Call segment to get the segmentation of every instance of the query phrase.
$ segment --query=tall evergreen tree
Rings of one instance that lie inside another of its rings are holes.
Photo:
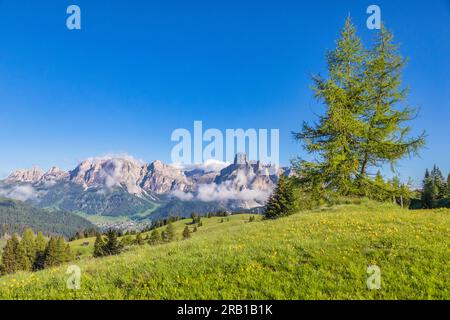
[[[163,233],[162,237],[164,242],[170,242],[174,240],[175,240],[175,234],[174,227],[172,223],[173,222],[169,222],[166,228]]]
[[[55,266],[61,263],[61,258],[60,253],[58,247],[57,238],[53,237],[51,237],[47,244],[44,255],[44,268]]]
[[[16,256],[17,248],[19,244],[19,241],[15,235],[13,235],[12,238],[8,239],[2,253],[2,273],[5,274],[13,273],[19,270],[19,265],[17,261]]]
[[[45,251],[46,246],[47,242],[47,241],[42,232],[43,231],[39,231],[35,239],[35,247],[36,251],[41,252]]]
[[[17,249],[15,253],[15,257],[18,264],[18,270],[26,271],[30,271],[32,270],[33,262],[27,255],[27,249],[26,245],[28,245],[22,241],[20,241],[17,247]]]
[[[105,255],[115,255],[119,254],[122,250],[122,245],[118,240],[117,232],[115,230],[111,229],[107,232],[106,236],[107,238],[104,248]]]
[[[387,162],[394,165],[396,161],[408,155],[415,155],[424,144],[424,133],[417,137],[410,137],[411,126],[406,124],[416,117],[416,111],[408,107],[398,107],[398,105],[406,99],[407,91],[401,87],[401,75],[406,61],[398,52],[398,47],[393,41],[393,35],[383,26],[377,35],[374,47],[370,50],[365,61],[364,94],[363,102],[364,107],[360,116],[362,120],[363,130],[357,146],[359,158],[359,164],[358,177],[362,179],[367,178],[367,171],[369,167],[380,167]]]
[[[428,169],[426,169],[426,170],[422,185],[422,190],[421,199],[423,207],[429,209],[433,208],[436,200],[437,194],[437,189],[434,183],[434,180],[430,173]]]
[[[324,191],[331,190],[343,194],[353,193],[352,175],[356,172],[358,167],[357,154],[354,149],[355,138],[361,135],[363,126],[355,115],[361,112],[363,89],[362,85],[364,53],[360,39],[356,34],[356,29],[348,17],[335,50],[327,53],[328,79],[318,76],[313,77],[315,97],[326,105],[326,113],[320,116],[318,122],[312,126],[304,121],[302,131],[293,134],[296,139],[304,142],[304,146],[307,151],[318,156],[319,161],[315,162],[301,161],[297,163],[300,170],[301,185],[318,195],[323,195]]]
[[[160,243],[161,241],[161,236],[160,232],[156,229],[154,229],[151,233],[150,235],[149,242],[150,245],[155,245]]]
[[[104,246],[105,248],[105,243],[101,234],[98,233],[94,244],[94,254],[93,252],[94,257],[101,257],[105,255]]]
[[[191,233],[188,226],[185,226],[185,227],[182,234],[183,238],[183,239],[187,239],[191,237]]]
[[[393,167],[397,161],[408,155],[415,155],[424,144],[424,134],[417,137],[410,137],[410,127],[405,124],[414,118],[415,111],[407,107],[400,108],[396,106],[406,98],[406,91],[401,88],[401,72],[405,62],[398,52],[392,34],[383,27],[373,48],[369,51],[364,50],[361,42],[351,21],[347,19],[340,38],[337,42],[336,49],[327,55],[328,79],[317,76],[313,79],[316,98],[325,104],[326,111],[313,126],[305,123],[301,131],[293,134],[295,138],[303,142],[306,151],[315,155],[317,160],[313,162],[297,161],[300,185],[314,196],[321,198],[328,195],[372,195],[375,185],[374,180],[369,178],[369,167],[377,167],[390,163]]]
[[[446,197],[447,189],[446,183],[443,175],[440,169],[435,165],[434,165],[432,170],[431,172],[431,176],[437,192],[436,195],[436,199],[438,200],[443,199]]]
[[[138,245],[144,245],[145,243],[144,239],[142,238],[142,234],[139,232],[136,236],[135,243]]]
[[[278,182],[273,194],[269,197],[264,214],[265,218],[270,219],[275,219],[280,217],[289,215],[293,213],[294,203],[294,196],[292,187],[290,181],[283,175],[281,175]]]
[[[26,263],[26,268],[27,270],[31,270],[34,263],[36,259],[37,250],[36,247],[36,242],[34,233],[32,229],[27,228],[23,233],[22,238],[20,243],[23,248],[26,257],[28,261]]]
[[[33,265],[33,270],[39,270],[44,268],[45,258],[45,252],[47,245],[47,241],[42,232],[40,231],[39,231],[36,237],[35,242],[35,247],[36,253]]]
[[[447,192],[446,197],[449,198],[450,198],[450,172],[447,177]]]

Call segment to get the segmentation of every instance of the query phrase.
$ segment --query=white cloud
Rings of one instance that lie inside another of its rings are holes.
[[[191,171],[197,169],[202,170],[207,173],[208,172],[218,172],[226,167],[230,165],[230,163],[217,160],[213,159],[209,159],[199,164],[186,164],[174,163],[170,165],[180,170],[187,171]]]
[[[31,185],[21,185],[19,186],[14,186],[13,188],[9,189],[0,189],[0,196],[2,196],[13,199],[21,201],[33,200],[37,198],[40,194],[40,193],[35,190]]]
[[[111,153],[102,156],[90,157],[86,160],[90,162],[97,163],[112,160],[123,160],[132,162],[137,163],[144,166],[145,162],[143,160],[137,159],[130,155],[126,153],[119,153],[117,154]]]
[[[243,189],[237,189],[228,184],[223,184],[217,185],[215,182],[210,184],[204,184],[199,186],[198,191],[196,198],[201,201],[207,202],[216,201],[224,201],[235,200],[248,201],[265,202],[269,196],[271,192],[264,190],[258,190],[242,188]]]
[[[189,201],[193,199],[194,197],[192,193],[188,192],[184,192],[180,190],[176,190],[172,192],[171,191],[171,195],[183,201]]]

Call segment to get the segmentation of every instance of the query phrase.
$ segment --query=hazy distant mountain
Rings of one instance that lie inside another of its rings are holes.
[[[94,214],[117,216],[149,213],[158,207],[156,214],[160,216],[167,214],[182,214],[189,211],[209,209],[246,210],[263,206],[274,187],[280,174],[285,173],[284,169],[267,166],[255,161],[248,161],[245,154],[237,154],[234,163],[220,165],[216,163],[212,166],[192,166],[184,168],[179,166],[165,164],[158,160],[148,164],[137,160],[129,156],[110,156],[86,159],[72,170],[67,172],[55,167],[46,172],[38,168],[14,171],[10,176],[0,182],[0,195],[24,201],[37,206]]]

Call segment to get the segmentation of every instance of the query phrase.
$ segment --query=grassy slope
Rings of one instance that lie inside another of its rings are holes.
[[[223,218],[225,222],[220,224],[222,217],[202,218],[203,227],[198,228],[198,232],[193,235],[213,232],[219,229],[226,228],[237,225],[242,225],[243,223],[248,221],[251,216],[259,217],[257,215],[245,214],[240,214],[236,215],[233,215],[228,218]],[[95,237],[91,237],[72,241],[70,243],[72,251],[77,255],[83,257],[92,256],[94,248]],[[184,220],[177,221],[173,223],[175,232],[178,239],[182,239],[182,232],[187,224],[192,232],[194,225],[191,225],[192,219],[182,219]],[[146,232],[142,233],[143,238],[147,236],[152,232]],[[167,227],[162,227],[158,229],[161,232]],[[89,244],[86,246],[82,245],[85,243]],[[135,235],[131,238],[135,239]]]
[[[100,259],[84,259],[78,262],[82,270],[81,290],[73,291],[66,289],[66,266],[40,272],[35,274],[21,273],[0,278],[0,298],[59,298],[178,299],[244,299],[432,299],[450,299],[449,241],[450,225],[450,210],[418,211],[407,211],[385,205],[369,203],[363,206],[350,205],[318,211],[301,213],[275,221],[215,223],[194,235],[192,239],[154,247],[135,247],[130,251],[119,256]],[[368,291],[366,285],[366,267],[375,263],[381,268],[382,286],[381,290]],[[184,227],[179,221],[178,228]]]

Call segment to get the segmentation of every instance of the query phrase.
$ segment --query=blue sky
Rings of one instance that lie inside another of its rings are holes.
[[[296,155],[304,156],[301,146],[292,140],[290,132],[299,128],[302,122],[314,120],[314,114],[323,111],[312,97],[310,75],[325,71],[324,53],[332,48],[346,17],[350,14],[367,44],[374,34],[365,27],[366,9],[371,4],[380,5],[383,19],[401,44],[401,53],[411,59],[404,74],[404,83],[411,88],[409,103],[421,109],[419,118],[413,124],[415,133],[427,130],[429,144],[418,159],[400,161],[399,171],[402,176],[420,180],[425,168],[437,164],[446,172],[450,172],[450,0],[414,1],[235,1],[106,1],[92,0],[24,1],[2,0],[0,6],[0,176],[4,176],[14,169],[36,165],[46,169],[54,165],[70,170],[83,158],[111,153],[127,153],[145,161],[159,159],[169,162],[173,144],[169,137],[175,128],[193,128],[193,120],[202,120],[205,128],[280,128],[280,161],[285,165]],[[66,9],[69,4],[79,4],[82,15],[82,31],[70,31],[65,27]]]

